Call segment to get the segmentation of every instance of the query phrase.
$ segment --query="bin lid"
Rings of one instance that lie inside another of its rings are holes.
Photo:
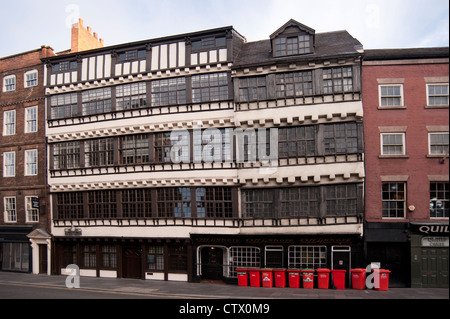
[[[329,272],[332,270],[324,268],[323,268],[319,268],[315,270],[318,272]]]
[[[283,271],[286,271],[288,269],[280,268],[274,268],[271,270],[281,272]]]
[[[358,269],[351,269],[351,272],[366,272],[366,269],[360,268],[356,268]]]
[[[335,272],[346,272],[346,270],[340,269],[333,269],[330,271]]]
[[[249,269],[245,268],[236,268],[236,271],[246,271]]]
[[[302,271],[299,269],[287,269],[288,272],[296,273],[300,273]]]
[[[316,270],[312,269],[302,269],[301,272],[313,272]]]
[[[386,269],[373,269],[374,272],[387,273],[391,273],[391,271]]]

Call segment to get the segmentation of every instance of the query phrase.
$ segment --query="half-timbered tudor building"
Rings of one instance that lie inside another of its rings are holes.
[[[49,181],[51,197],[54,273],[63,273],[68,264],[77,264],[84,276],[193,281],[203,279],[236,279],[236,267],[348,268],[359,263],[363,216],[363,184],[364,178],[361,85],[362,44],[345,31],[316,33],[313,29],[291,20],[265,40],[250,43],[232,27],[228,27],[112,46],[49,58],[45,61],[48,73],[46,95]]]

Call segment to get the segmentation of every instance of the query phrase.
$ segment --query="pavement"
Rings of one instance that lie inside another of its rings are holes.
[[[252,287],[242,287],[235,285],[212,282],[191,283],[183,282],[108,278],[86,277],[80,277],[80,290],[91,291],[107,291],[111,293],[141,295],[151,298],[184,299],[245,299],[249,300],[260,299],[306,299],[310,300],[325,299],[364,299],[369,300],[380,299],[449,299],[449,288],[390,288],[386,291],[377,291],[372,289],[358,290],[347,288],[343,290],[329,289],[278,288]],[[26,286],[39,286],[60,288],[66,288],[66,282],[67,276],[57,276],[37,275],[26,273],[0,272],[0,283],[5,283]]]

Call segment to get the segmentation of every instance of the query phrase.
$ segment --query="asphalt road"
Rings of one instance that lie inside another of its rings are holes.
[[[159,299],[168,298],[165,296],[139,293],[106,291],[82,289],[70,289],[63,287],[59,287],[43,286],[30,284],[0,283],[0,299],[77,299]]]

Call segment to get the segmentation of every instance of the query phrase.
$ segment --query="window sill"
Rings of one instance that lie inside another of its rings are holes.
[[[381,159],[407,159],[411,156],[407,155],[379,155],[378,158]]]
[[[446,154],[427,154],[426,157],[429,158],[446,158],[450,155]]]
[[[449,105],[435,105],[431,106],[429,105],[425,105],[424,108],[427,109],[448,109],[449,107]]]
[[[400,110],[407,109],[407,106],[378,106],[378,109],[381,110]]]

